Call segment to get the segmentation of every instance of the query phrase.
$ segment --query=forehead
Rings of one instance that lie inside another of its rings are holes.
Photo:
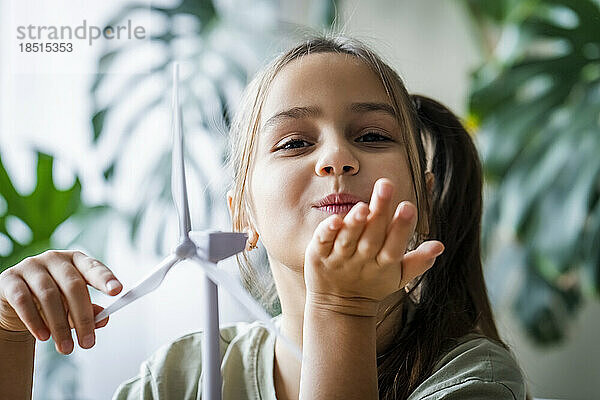
[[[382,103],[390,103],[384,87],[378,75],[373,72],[365,62],[350,54],[326,53],[317,53],[304,56],[291,62],[281,69],[272,82],[263,107],[262,117],[263,122],[278,111],[298,106],[309,106],[324,107],[329,106],[333,103],[342,105],[365,102]]]

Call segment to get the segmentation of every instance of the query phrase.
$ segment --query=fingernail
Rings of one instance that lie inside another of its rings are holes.
[[[109,280],[106,284],[107,291],[110,292],[116,289],[120,286],[120,283],[115,279]]]
[[[85,348],[89,348],[93,346],[95,342],[95,335],[92,333],[85,336],[82,341],[82,346]]]
[[[445,248],[444,247],[441,243],[436,243],[432,244],[432,246],[434,248],[431,249],[434,254],[434,257],[437,257],[442,254]]]
[[[362,221],[366,218],[367,214],[367,211],[364,206],[360,205],[357,208],[356,212],[355,210],[354,216],[357,221]]]
[[[408,204],[403,202],[399,206],[398,214],[403,218],[407,220],[409,220],[414,216],[415,212],[414,208],[409,206]]]
[[[62,341],[60,345],[61,349],[61,352],[65,353],[69,353],[71,352],[73,348],[73,344],[71,340],[66,339]]]
[[[38,332],[38,340],[45,341],[49,339],[51,334],[48,330],[44,329],[43,329]]]
[[[338,219],[334,217],[334,218],[331,219],[328,225],[329,229],[333,230],[337,230],[339,226],[337,225],[339,224]]]
[[[379,183],[378,192],[379,196],[383,198],[387,198],[391,196],[391,192],[392,188],[391,187],[388,183],[382,182]]]

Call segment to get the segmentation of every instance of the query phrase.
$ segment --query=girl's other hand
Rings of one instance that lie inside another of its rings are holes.
[[[40,341],[48,340],[51,335],[54,340],[57,351],[68,355],[73,349],[71,328],[75,328],[80,348],[91,348],[95,343],[95,329],[105,326],[108,322],[108,318],[94,324],[95,316],[104,308],[91,302],[87,284],[111,296],[118,294],[122,289],[122,285],[105,265],[79,251],[64,251],[50,250],[39,255],[27,258],[0,274],[0,329],[11,331],[28,331]]]
[[[376,181],[369,206],[363,202],[356,203],[343,219],[337,214],[332,215],[321,222],[316,228],[305,254],[304,274],[307,293],[307,305],[318,307],[352,315],[376,316],[379,302],[389,295],[401,289],[413,279],[430,268],[445,248],[440,241],[426,241],[416,249],[405,254],[407,246],[413,234],[417,220],[417,208],[411,203],[405,200],[397,206],[395,211],[391,200],[394,188],[390,180],[383,178]]]

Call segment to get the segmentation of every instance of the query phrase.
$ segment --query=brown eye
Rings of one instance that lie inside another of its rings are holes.
[[[309,143],[304,140],[300,139],[292,139],[285,142],[281,146],[276,149],[279,150],[291,150],[304,147],[305,146],[296,146],[296,144],[303,143]]]
[[[363,135],[358,138],[357,140],[363,138],[376,138],[373,140],[366,140],[369,142],[391,141],[392,139],[375,131],[370,131]]]

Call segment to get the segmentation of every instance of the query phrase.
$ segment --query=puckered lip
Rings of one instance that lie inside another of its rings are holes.
[[[356,196],[349,193],[339,192],[341,193],[332,193],[326,196],[314,204],[314,207],[322,207],[330,205],[337,205],[350,204],[354,205],[362,200]]]

